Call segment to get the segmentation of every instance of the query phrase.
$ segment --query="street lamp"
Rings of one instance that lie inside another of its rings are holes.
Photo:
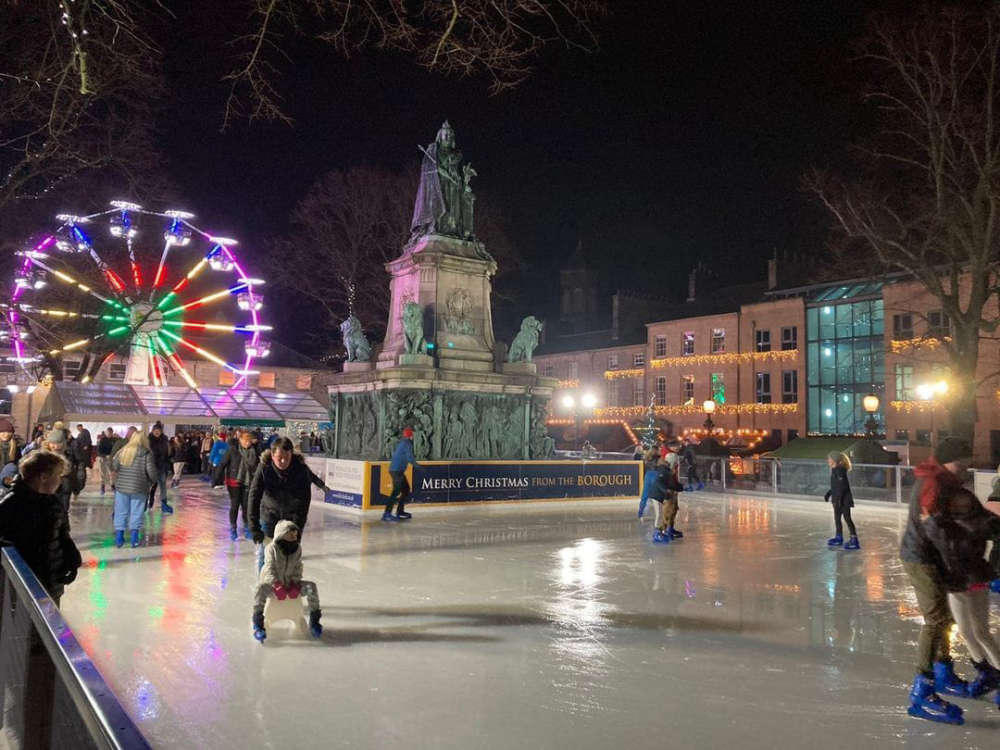
[[[868,416],[864,424],[866,431],[866,437],[870,439],[874,438],[879,426],[875,416],[880,404],[879,399],[875,393],[870,393],[863,398],[863,409],[867,412]]]
[[[706,419],[702,426],[710,433],[714,428],[714,424],[711,417],[716,408],[716,403],[712,398],[703,402],[703,409],[706,415]]]
[[[942,380],[934,383],[924,383],[916,386],[915,391],[918,398],[927,402],[931,402],[937,396],[947,394],[949,387],[947,381]],[[929,403],[929,407],[931,418],[931,447],[934,448],[935,444],[935,431],[934,422],[935,418],[936,404]]]
[[[584,410],[591,410],[597,405],[597,398],[593,393],[585,392],[577,399],[572,393],[566,393],[561,399],[563,407],[572,412],[574,418],[577,437],[582,446],[582,430],[583,414]]]

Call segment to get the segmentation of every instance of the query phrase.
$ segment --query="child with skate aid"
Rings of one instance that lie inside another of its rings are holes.
[[[296,599],[301,594],[306,598],[309,610],[309,628],[313,637],[319,638],[322,633],[320,604],[315,583],[302,579],[303,568],[298,526],[291,521],[283,520],[276,523],[273,540],[265,549],[263,566],[260,571],[254,600],[253,619],[254,637],[261,642],[265,641],[264,610],[268,598],[272,596],[280,600],[287,598]]]

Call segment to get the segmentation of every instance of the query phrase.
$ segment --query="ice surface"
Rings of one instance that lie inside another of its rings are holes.
[[[228,497],[188,478],[174,496],[174,516],[151,512],[142,548],[116,550],[111,541],[110,499],[88,492],[72,508],[73,531],[87,566],[62,599],[64,615],[142,730],[156,748],[574,748],[780,748],[995,747],[1000,714],[991,702],[960,701],[968,709],[965,727],[944,727],[904,715],[920,617],[895,552],[903,518],[897,506],[860,505],[855,512],[863,549],[854,553],[826,549],[833,523],[829,504],[695,493],[683,495],[678,525],[686,539],[663,547],[649,543],[650,520],[636,521],[636,501],[463,508],[436,511],[413,506],[413,521],[389,525],[314,507],[303,539],[305,573],[319,585],[325,631],[319,643],[276,628],[262,647],[252,640],[250,618],[255,567],[252,542],[228,539]],[[963,647],[958,646],[959,672],[970,672]]]

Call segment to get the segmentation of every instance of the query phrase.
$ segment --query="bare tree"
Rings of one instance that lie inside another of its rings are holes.
[[[976,392],[981,338],[994,334],[999,322],[993,312],[1000,286],[997,267],[1000,184],[1000,7],[994,4],[978,9],[923,10],[903,20],[880,16],[873,19],[858,60],[870,68],[872,84],[864,90],[864,99],[875,107],[880,125],[872,140],[857,146],[857,175],[850,179],[818,171],[807,178],[807,184],[830,210],[849,241],[839,251],[853,263],[860,255],[877,263],[873,271],[899,271],[925,285],[952,322],[951,336],[939,336],[950,363],[954,403],[950,411],[952,432],[972,440],[976,418]]]
[[[283,109],[276,81],[290,36],[307,34],[329,44],[346,56],[370,47],[406,53],[424,67],[448,75],[465,76],[483,74],[490,79],[492,92],[498,93],[518,85],[530,75],[541,50],[554,43],[583,50],[593,50],[598,46],[593,25],[606,12],[607,0],[424,0],[417,2],[399,0],[252,0],[253,30],[236,40],[245,48],[240,63],[228,76],[232,87],[226,104],[225,123],[237,115],[291,121]]]

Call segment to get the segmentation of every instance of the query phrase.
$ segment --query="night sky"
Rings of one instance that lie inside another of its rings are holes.
[[[179,13],[166,64],[175,99],[163,134],[170,173],[205,228],[236,235],[248,256],[268,238],[284,231],[291,209],[315,178],[326,171],[366,163],[397,170],[410,167],[416,187],[417,143],[428,144],[446,117],[456,129],[460,147],[478,169],[477,191],[500,205],[513,227],[513,241],[539,279],[547,279],[580,240],[589,262],[612,284],[679,291],[689,268],[702,259],[726,282],[762,277],[765,259],[775,250],[813,253],[823,246],[831,221],[800,188],[801,175],[811,166],[834,164],[861,126],[857,73],[849,64],[849,42],[862,32],[864,17],[876,3],[851,1],[766,3],[612,2],[614,14],[600,23],[601,50],[593,54],[553,48],[540,60],[537,74],[512,93],[490,97],[485,79],[450,79],[422,70],[401,55],[373,52],[345,60],[318,43],[294,41],[281,86],[295,126],[246,122],[219,134],[226,85],[216,82],[233,64],[226,42],[233,36],[235,2],[191,3],[198,12]]]

